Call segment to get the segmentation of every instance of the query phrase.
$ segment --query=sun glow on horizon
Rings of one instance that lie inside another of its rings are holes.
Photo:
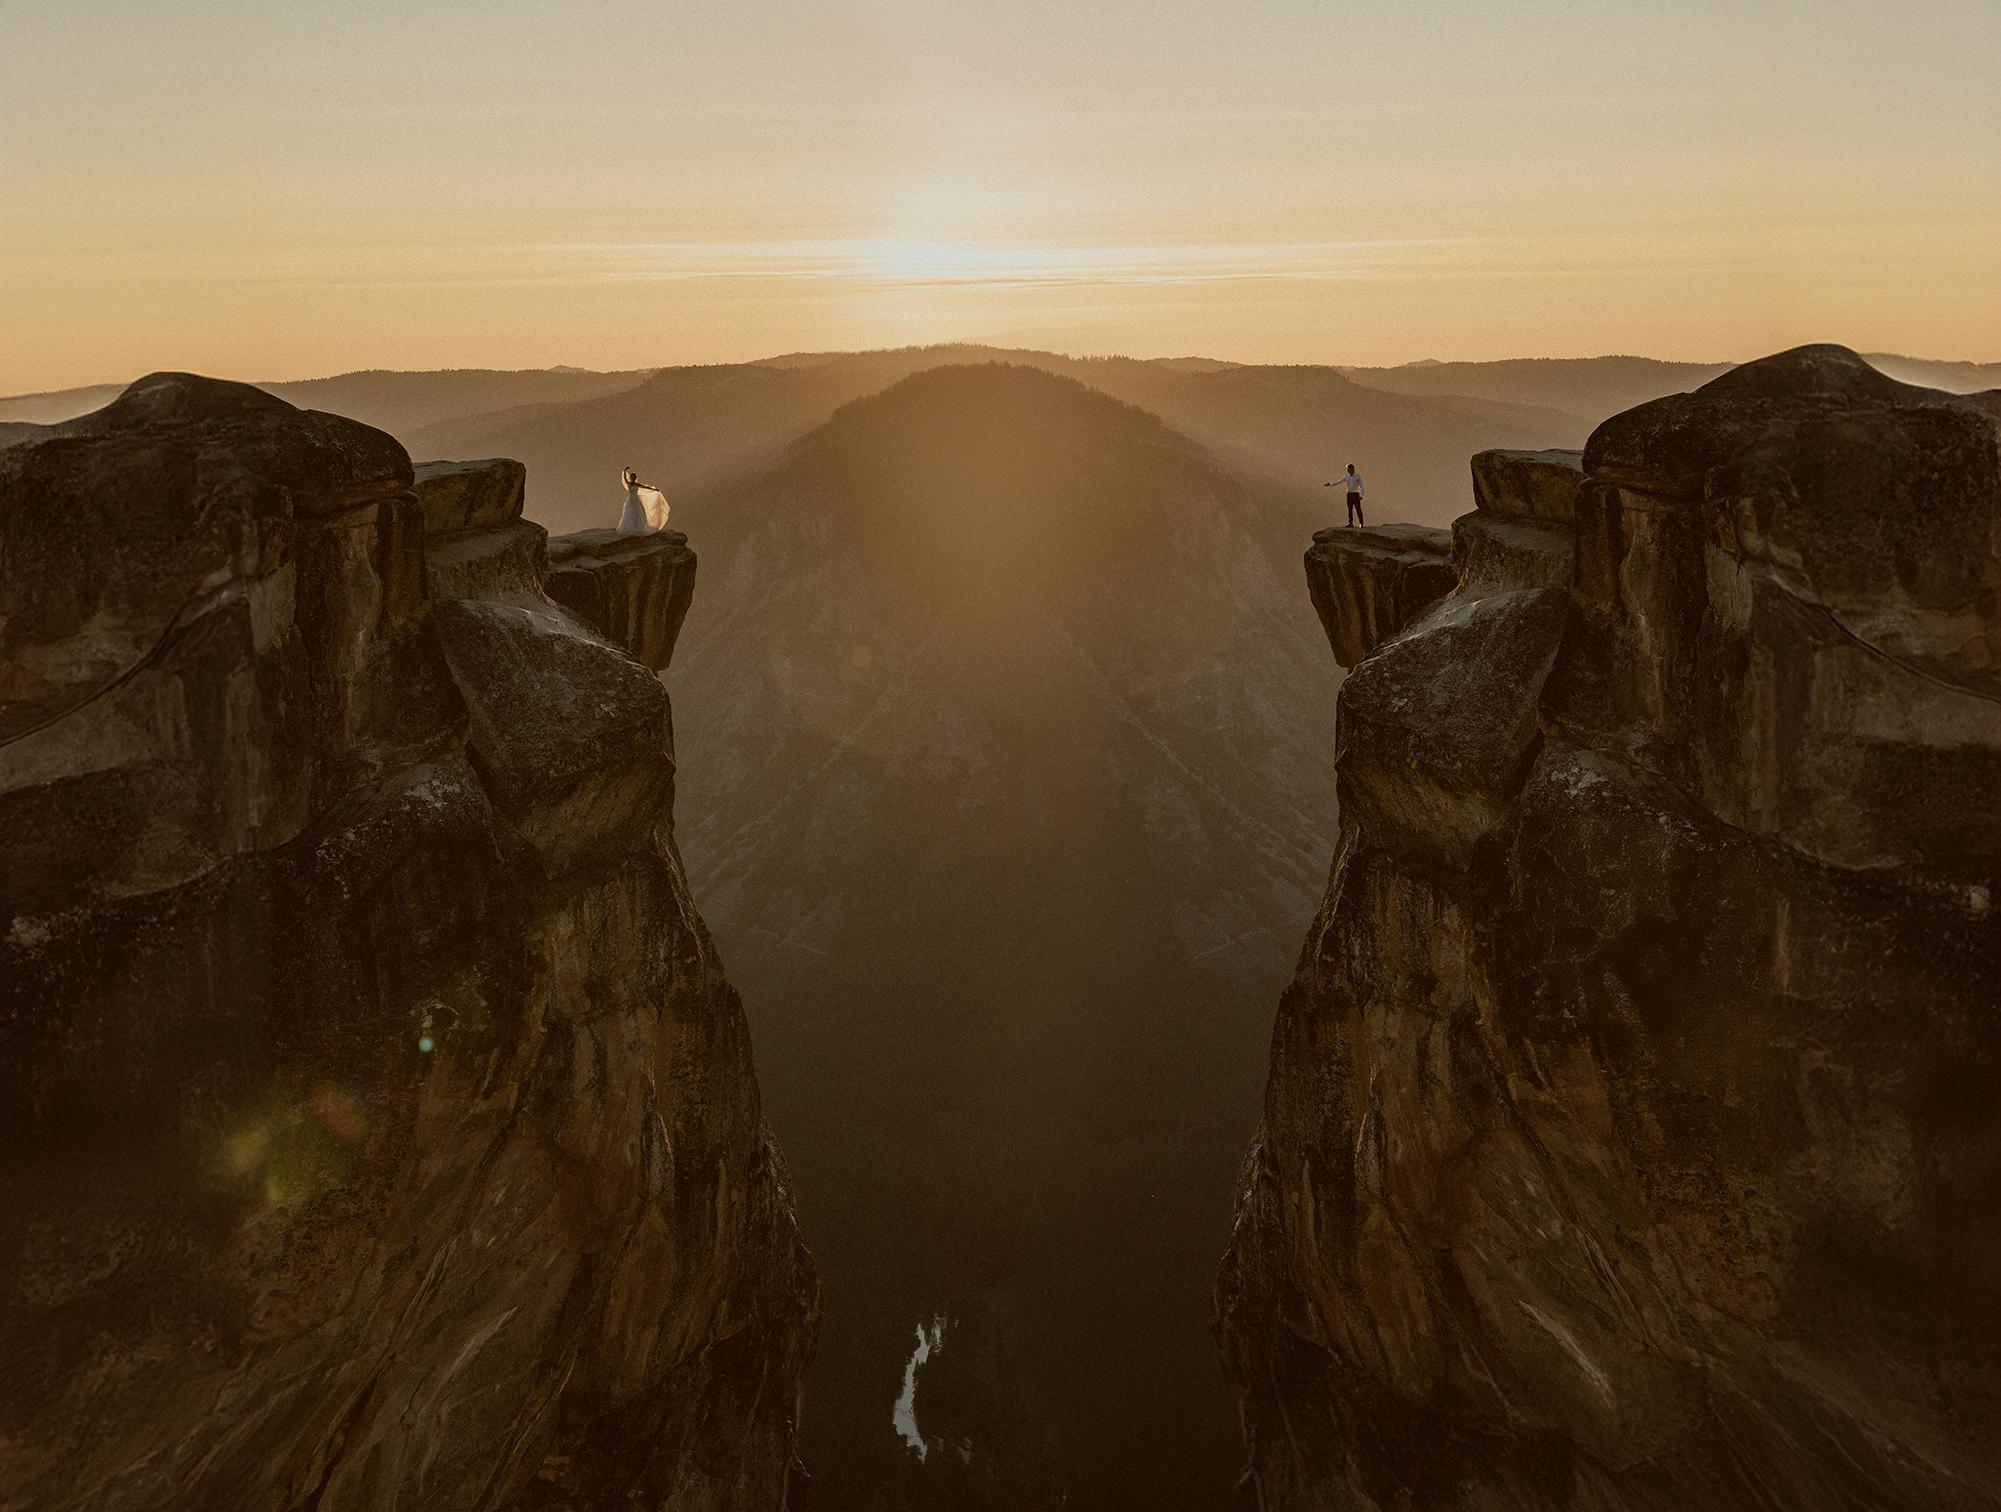
[[[633,367],[1037,333],[1046,345],[1242,360],[1356,363],[1635,351],[1694,360],[1738,359],[1810,339],[1972,361],[2001,358],[2001,112],[1989,84],[2001,54],[2001,8],[1979,0],[1655,7],[1570,0],[1472,13],[1439,1],[1386,10],[1277,0],[1231,9],[1185,0],[957,15],[885,0],[832,8],[763,0],[728,15],[615,0],[557,14],[433,1],[270,12],[223,0],[152,7],[124,0],[0,9],[0,392],[48,389],[174,366],[275,378],[365,367]]]

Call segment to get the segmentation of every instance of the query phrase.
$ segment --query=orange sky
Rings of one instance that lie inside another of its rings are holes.
[[[0,0],[0,394],[127,378],[164,366],[275,380],[374,366],[631,367],[965,338],[1084,351],[1354,363],[1620,352],[1721,361],[1813,339],[1951,359],[2001,359],[2001,10],[1996,0],[1578,3],[1029,3],[996,7],[683,1],[279,4],[206,0]]]

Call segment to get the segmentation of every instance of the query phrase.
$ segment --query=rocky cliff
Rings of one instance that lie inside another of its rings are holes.
[[[1490,454],[1475,461],[1477,510],[1454,526],[1452,592],[1364,648],[1339,696],[1341,837],[1325,900],[1278,1013],[1262,1129],[1244,1168],[1236,1231],[1216,1285],[1218,1335],[1240,1389],[1249,1460],[1239,1494],[1260,1509],[1929,1509],[2001,1507],[2001,1142],[1997,1142],[1996,864],[2001,783],[2001,476],[1993,405],[1893,383],[1841,348],[1812,347],[1763,360],[1600,425],[1578,463]],[[1393,571],[1373,543],[1345,553],[1332,531],[1314,592],[1346,595],[1328,625],[1338,653],[1351,656],[1369,613],[1346,585]]]
[[[523,469],[510,462],[413,466],[390,436],[238,385],[159,373],[95,414],[0,454],[0,877],[6,929],[0,1036],[0,1506],[27,1508],[782,1508],[796,1479],[797,1388],[817,1327],[818,1285],[761,1121],[745,1020],[687,890],[671,830],[673,751],[663,666],[692,588],[693,559],[680,536],[556,547],[521,517]]]

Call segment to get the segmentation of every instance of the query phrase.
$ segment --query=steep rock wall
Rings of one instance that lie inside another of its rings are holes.
[[[1803,348],[1613,418],[1591,437],[1565,520],[1531,467],[1475,467],[1482,508],[1456,528],[1459,586],[1358,665],[1341,692],[1338,764],[1342,835],[1325,900],[1278,1013],[1266,1105],[1216,1294],[1218,1334],[1241,1392],[1248,1454],[1243,1503],[1267,1509],[1964,1509],[2001,1507],[2001,1143],[1997,1143],[1996,853],[2001,851],[2000,463],[1992,406],[1893,383],[1841,348]]]
[[[744,1017],[688,893],[671,833],[672,745],[666,694],[646,665],[542,595],[547,538],[521,519],[522,469],[508,462],[413,467],[388,435],[230,383],[161,373],[101,411],[0,456],[0,888],[6,926],[0,1024],[0,1505],[45,1508],[782,1508],[796,1485],[797,1386],[816,1334],[819,1290],[761,1121]]]

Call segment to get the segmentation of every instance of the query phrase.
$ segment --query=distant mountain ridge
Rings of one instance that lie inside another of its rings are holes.
[[[395,433],[452,418],[486,414],[519,404],[569,402],[636,385],[664,368],[602,371],[562,364],[548,369],[357,370],[321,379],[276,381],[258,385],[304,407],[327,408],[330,400],[379,412],[373,420],[355,410],[335,409]],[[1549,381],[1532,397],[1501,391],[1511,384],[1532,386],[1534,375],[1656,373],[1684,378],[1722,372],[1734,364],[1681,363],[1625,355],[1577,359],[1531,358],[1449,362],[1427,358],[1393,367],[1330,365],[1358,383],[1390,392],[1500,399],[1586,414],[1618,395],[1622,379],[1590,385]],[[1257,365],[1197,356],[1154,359],[1067,357],[1060,354],[968,342],[862,352],[797,352],[721,366],[818,367],[859,360],[880,362],[887,382],[913,371],[906,354],[925,357],[922,367],[972,361],[1035,358],[1063,364],[1132,363],[1165,370],[1212,372]],[[2001,363],[1938,360],[1871,352],[1865,360],[1903,381],[1965,393],[2001,387]],[[0,396],[0,422],[54,423],[96,410],[123,391],[123,382]],[[1634,391],[1653,388],[1652,378],[1643,378]]]
[[[1054,373],[1156,414],[1244,475],[1261,478],[1317,510],[1327,507],[1320,486],[1355,459],[1390,517],[1444,523],[1465,508],[1467,457],[1492,446],[1531,448],[1581,445],[1590,424],[1560,411],[1476,397],[1406,396],[1367,388],[1326,367],[1259,367],[1183,359],[1075,358],[1049,353],[961,345],[863,353],[798,354],[757,363],[668,369],[621,393],[555,407],[523,408],[434,424],[398,435],[416,456],[435,457],[512,456],[530,467],[529,515],[560,532],[610,522],[618,506],[617,471],[628,464],[672,497],[764,468],[845,402],[874,393],[917,372],[953,364],[998,361]]]
[[[1691,390],[1737,365],[1732,363],[1685,363],[1623,355],[1576,359],[1512,359],[1482,362],[1450,362],[1428,359],[1391,368],[1342,366],[1338,369],[1358,383],[1390,392],[1429,396],[1462,395],[1536,405],[1561,410],[1593,423],[1664,394]],[[1864,358],[1879,370],[1902,381],[1959,393],[1976,392],[2001,387],[2001,363],[1951,362],[1878,353]]]
[[[843,404],[934,367],[996,360],[1057,373],[1157,414],[1238,471],[1292,494],[1300,506],[1329,511],[1319,486],[1354,460],[1369,482],[1372,519],[1444,525],[1465,508],[1466,458],[1488,447],[1578,447],[1597,421],[1645,400],[1698,386],[1728,365],[1672,363],[1634,357],[1414,363],[1395,368],[1249,365],[1204,358],[1082,357],[964,343],[859,352],[795,352],[749,362],[596,373],[569,367],[539,370],[366,371],[264,387],[296,404],[348,415],[392,432],[420,459],[510,455],[530,465],[529,514],[559,532],[612,522],[619,508],[618,469],[630,464],[672,496],[761,470]],[[118,391],[103,386],[0,400],[0,446],[31,438],[40,426],[100,407]],[[1945,363],[1884,355],[1870,359],[1893,376],[1964,392],[2001,387],[2001,364]]]
[[[651,376],[653,369],[600,373],[572,367],[519,371],[463,370],[428,373],[367,370],[324,379],[261,385],[298,406],[340,413],[397,434],[461,417],[525,405],[586,402],[633,388]]]
[[[1338,369],[1358,384],[1388,392],[1427,397],[1462,396],[1537,406],[1558,411],[1593,425],[1610,415],[1665,394],[1691,390],[1729,369],[1732,364],[1693,364],[1625,356],[1609,356],[1585,359],[1516,359],[1488,362],[1449,362],[1432,360],[1390,368],[1342,367]]]
[[[540,370],[453,369],[425,371],[361,370],[321,379],[262,383],[257,386],[300,407],[334,413],[398,434],[447,419],[526,404],[572,402],[594,398],[642,383],[655,369],[602,373],[571,367]],[[127,385],[113,384],[0,398],[0,421],[48,425],[89,413],[116,398]]]

